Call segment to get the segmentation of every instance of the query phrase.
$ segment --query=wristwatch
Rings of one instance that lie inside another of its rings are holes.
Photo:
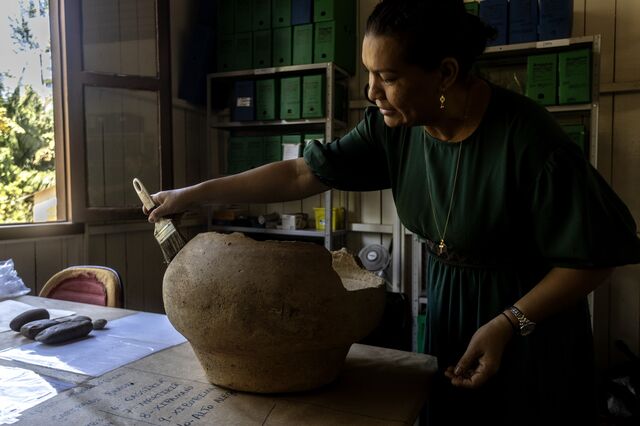
[[[508,307],[509,311],[515,316],[518,321],[519,334],[522,336],[526,336],[532,333],[535,329],[536,323],[530,320],[516,307],[512,305],[512,306]]]

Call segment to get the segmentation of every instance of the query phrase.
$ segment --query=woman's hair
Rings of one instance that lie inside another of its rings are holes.
[[[477,57],[482,54],[489,39],[495,37],[496,31],[481,21],[478,17],[466,12],[462,0],[382,0],[376,6],[367,21],[365,35],[388,36],[397,39],[403,47],[405,60],[411,64],[417,65],[428,71],[436,69],[444,58],[453,57],[458,61],[460,77],[466,76]]]

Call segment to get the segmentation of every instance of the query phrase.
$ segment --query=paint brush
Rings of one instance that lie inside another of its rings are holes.
[[[154,236],[160,246],[163,255],[166,263],[170,263],[173,258],[182,248],[186,243],[184,238],[173,223],[172,219],[162,218],[155,222]],[[133,184],[134,188],[148,213],[157,207],[144,185],[138,178],[133,178]]]

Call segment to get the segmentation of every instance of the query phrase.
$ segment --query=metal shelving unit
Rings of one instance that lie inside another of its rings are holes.
[[[527,55],[550,53],[580,48],[589,48],[591,52],[591,102],[582,104],[556,105],[546,107],[548,111],[559,116],[569,115],[588,115],[589,131],[589,160],[594,167],[598,167],[598,138],[600,63],[601,35],[595,35],[581,37],[488,47],[478,62],[487,63],[519,63],[526,67]],[[417,349],[418,325],[418,316],[427,303],[427,298],[423,290],[426,272],[424,259],[427,253],[423,243],[415,235],[412,239],[411,255],[412,259],[411,289],[412,299],[412,342],[413,350]]]
[[[304,131],[322,131],[325,136],[325,141],[331,141],[336,135],[336,131],[346,129],[346,121],[340,120],[335,117],[335,86],[344,82],[348,82],[349,74],[332,62],[322,63],[243,70],[208,74],[207,79],[207,128],[220,130],[231,131],[248,135]],[[218,114],[214,112],[212,99],[215,83],[246,78],[281,77],[293,75],[303,75],[316,74],[325,71],[325,114],[323,118],[313,119],[259,121],[243,122],[233,122],[228,120],[228,114]],[[212,230],[231,232],[259,233],[276,235],[320,238],[324,240],[325,247],[330,250],[334,248],[334,239],[346,235],[346,230],[331,231],[333,199],[331,190],[324,192],[325,222],[325,230],[308,229],[291,231],[287,230],[225,226],[213,226],[208,219],[208,227]],[[226,157],[222,145],[219,142],[217,152],[211,151],[207,153],[210,159],[214,156],[220,161]],[[209,176],[220,176],[220,172],[210,171]],[[207,149],[211,149],[210,143]]]

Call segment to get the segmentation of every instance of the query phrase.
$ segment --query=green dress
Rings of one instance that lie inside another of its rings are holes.
[[[553,267],[600,268],[640,262],[640,242],[629,210],[588,162],[583,152],[569,139],[548,112],[530,99],[492,85],[491,100],[479,128],[461,144],[442,142],[428,135],[421,126],[388,128],[377,108],[366,109],[364,120],[341,139],[325,145],[316,142],[305,149],[305,160],[319,180],[337,189],[353,191],[392,189],[399,217],[406,228],[426,240],[431,249],[427,267],[427,293],[426,352],[437,356],[440,370],[456,364],[476,330],[523,296]],[[498,374],[478,390],[454,389],[440,373],[428,408],[433,425],[485,420],[490,424],[554,424],[568,418],[571,424],[595,423],[593,345],[587,299],[539,323],[534,333],[526,337],[514,336],[506,348]],[[439,256],[432,249],[440,238],[433,216],[442,231],[449,208],[458,154],[460,158],[456,188],[446,235],[447,253]]]

